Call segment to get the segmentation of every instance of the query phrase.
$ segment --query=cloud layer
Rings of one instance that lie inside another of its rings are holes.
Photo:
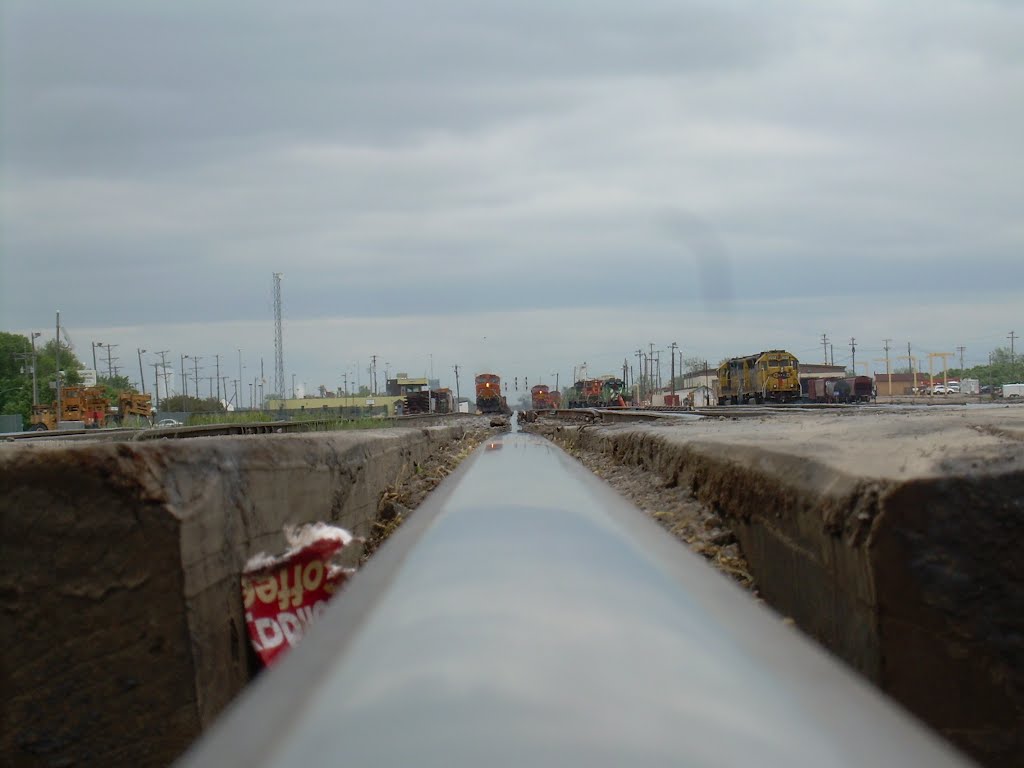
[[[286,368],[303,380],[335,386],[338,373],[375,353],[414,370],[428,354],[450,366],[564,372],[588,357],[618,360],[651,341],[663,349],[672,340],[714,359],[760,347],[813,348],[821,336],[908,339],[936,350],[966,344],[981,360],[1021,318],[1024,98],[1024,9],[1002,2],[773,4],[640,2],[571,4],[446,2],[270,4],[224,0],[154,5],[110,1],[89,3],[40,1],[7,4],[3,10],[2,115],[3,186],[0,321],[10,331],[48,326],[57,307],[91,340],[227,355],[240,346],[272,361],[271,272],[284,272]]]

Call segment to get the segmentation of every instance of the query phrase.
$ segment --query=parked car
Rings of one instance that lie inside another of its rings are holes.
[[[184,426],[183,423],[172,418],[166,418],[159,421],[156,426],[159,427],[175,427]]]
[[[947,394],[947,389],[944,385],[938,384],[933,387],[930,393],[934,395],[937,394]]]

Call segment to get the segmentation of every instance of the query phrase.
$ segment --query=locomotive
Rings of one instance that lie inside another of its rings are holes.
[[[621,379],[612,377],[594,379],[586,379],[578,381],[567,392],[568,408],[602,408],[612,406],[622,406],[626,404],[624,396],[625,384]]]
[[[752,400],[759,404],[766,401],[782,403],[799,400],[801,396],[798,359],[786,350],[767,350],[757,354],[727,359],[718,367],[719,405],[747,403]]]
[[[553,407],[552,404],[550,388],[548,385],[538,384],[531,388],[531,406],[533,410],[545,410]]]
[[[501,381],[498,375],[491,373],[480,373],[475,378],[476,405],[479,411],[484,414],[493,413],[501,413],[506,410],[504,399],[501,395]]]

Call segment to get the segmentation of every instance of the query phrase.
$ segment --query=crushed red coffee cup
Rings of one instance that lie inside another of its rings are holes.
[[[298,644],[310,625],[323,614],[329,601],[355,571],[332,562],[342,549],[353,541],[353,537],[347,530],[322,523],[316,523],[295,527],[286,527],[284,531],[289,547],[282,555],[276,556],[260,553],[248,561],[241,576],[241,587],[249,638],[265,666],[269,666]]]

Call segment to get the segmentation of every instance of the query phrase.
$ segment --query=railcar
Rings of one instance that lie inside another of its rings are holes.
[[[870,402],[874,393],[873,380],[867,376],[855,376],[841,379],[836,381],[833,386],[833,402],[844,403]]]
[[[729,358],[718,367],[719,396],[718,405],[772,402],[782,403],[799,400],[801,396],[798,360],[794,355],[784,350],[776,349],[742,357]]]

